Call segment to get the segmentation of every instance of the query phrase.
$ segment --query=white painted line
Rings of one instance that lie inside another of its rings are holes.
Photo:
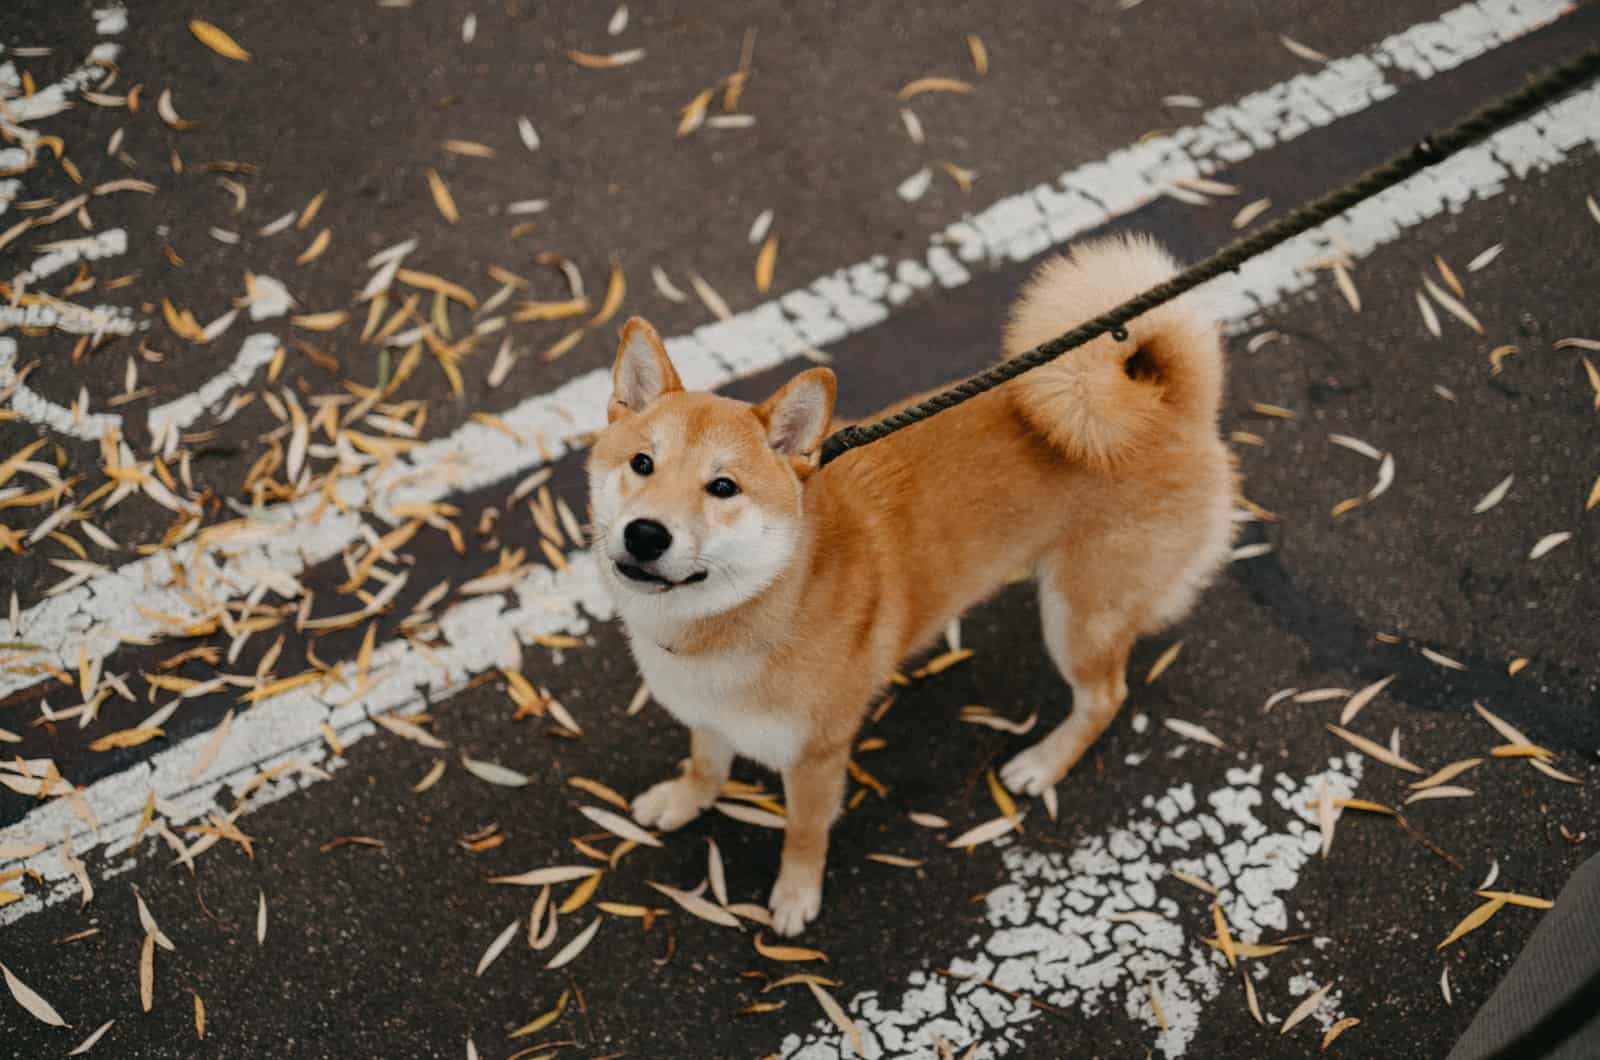
[[[92,87],[109,76],[121,49],[113,42],[99,42],[91,50],[89,59],[58,81],[24,98],[9,98],[0,111],[0,130],[23,147],[0,149],[0,170],[19,168],[28,162],[28,151],[40,135],[25,123],[57,114],[71,106],[71,97],[82,89]],[[17,380],[18,343],[0,334],[0,392],[14,388],[10,405],[24,420],[45,426],[58,434],[96,440],[109,428],[121,426],[120,415],[93,414],[74,416],[70,409],[50,401]],[[88,309],[67,303],[49,306],[0,305],[0,333],[10,327],[51,327],[74,334],[131,333],[134,326],[129,310],[103,305]],[[99,260],[126,252],[126,233],[116,228],[71,241],[73,245],[41,255],[11,279],[11,288],[20,294],[29,284],[83,260]],[[20,179],[0,180],[0,215],[5,214],[11,200],[25,197]],[[0,62],[0,86],[20,92],[21,78],[14,62]],[[116,20],[121,8],[95,12],[99,33],[121,32]]]
[[[176,804],[175,826],[213,806],[221,786],[237,790],[260,766],[296,757],[319,763],[325,756],[317,727],[326,719],[338,729],[347,747],[371,730],[363,715],[421,706],[420,688],[435,700],[457,688],[473,673],[516,662],[518,636],[528,642],[528,631],[584,634],[592,621],[608,620],[611,611],[588,556],[578,555],[566,572],[535,571],[515,590],[516,604],[502,611],[497,598],[477,598],[449,609],[439,620],[449,646],[431,653],[446,669],[437,674],[429,657],[403,641],[383,644],[374,664],[393,668],[390,677],[358,702],[333,708],[341,693],[292,692],[236,716],[231,738],[199,783],[187,777],[209,734],[195,735],[128,772],[90,784],[82,793],[102,824],[95,834],[59,799],[32,811],[17,828],[0,837],[0,844],[28,838],[49,847],[15,866],[37,870],[53,887],[45,903],[65,900],[75,887],[60,854],[69,835],[79,853],[106,844],[115,850],[130,837],[151,785]],[[1600,86],[1579,93],[1444,164],[1442,173],[1418,175],[1310,242],[1289,244],[1296,251],[1267,256],[1271,267],[1222,278],[1209,288],[1222,305],[1253,314],[1300,288],[1293,279],[1307,262],[1323,254],[1338,231],[1356,256],[1400,238],[1410,226],[1469,201],[1492,199],[1526,173],[1550,168],[1570,156],[1585,157],[1600,140]],[[251,558],[226,568],[244,593],[294,566],[286,542],[307,546],[304,534],[260,532],[267,539],[257,543],[229,542]],[[157,577],[159,559],[121,567],[112,591],[139,597],[144,606],[160,610],[174,605],[162,591],[137,580]],[[353,540],[360,527],[352,518],[331,515],[314,527],[309,547],[326,547],[331,540]],[[0,926],[43,907],[38,897],[0,908]],[[604,408],[603,387],[589,396],[597,408]]]
[[[1353,55],[1207,112],[1197,124],[1119,151],[1018,195],[1010,196],[935,235],[922,259],[894,263],[882,255],[837,271],[797,290],[667,342],[687,386],[713,387],[750,375],[878,324],[921,289],[958,287],[970,280],[969,266],[1029,258],[1154,200],[1175,180],[1215,171],[1395,94],[1389,73],[1422,79],[1552,22],[1574,8],[1563,0],[1485,0],[1464,5]],[[501,417],[518,435],[538,442],[520,445],[499,430],[474,421],[413,451],[408,461],[398,461],[367,489],[381,518],[395,503],[428,502],[453,492],[483,488],[565,454],[573,439],[602,427],[609,373],[597,370],[521,403]],[[29,608],[23,620],[29,639],[54,647],[56,664],[71,668],[86,637],[101,655],[112,650],[116,637],[150,636],[156,629],[139,611],[145,586],[162,582],[171,558],[160,555],[139,560]],[[330,516],[313,525],[303,517],[319,503],[313,496],[278,512],[280,532],[232,562],[214,550],[197,559],[220,576],[237,567],[278,570],[293,575],[360,539],[367,525],[359,518]],[[1248,293],[1269,284],[1284,294],[1312,282],[1288,266],[1299,250],[1283,249],[1237,288]],[[0,674],[0,697],[32,683],[19,675]],[[359,507],[362,487],[347,478],[340,488]],[[248,590],[253,580],[222,578],[236,596]],[[0,349],[0,390],[7,384],[5,354]],[[1316,242],[1313,233],[1296,242],[1296,248]]]
[[[985,898],[987,933],[960,956],[938,965],[958,975],[987,980],[1089,1020],[1115,1013],[1145,1028],[1147,1045],[1169,1059],[1184,1056],[1199,1029],[1204,1005],[1230,987],[1238,997],[1238,1018],[1246,1020],[1243,999],[1222,955],[1199,941],[1212,933],[1208,897],[1165,875],[1173,868],[1218,886],[1221,904],[1235,938],[1248,942],[1325,928],[1293,913],[1286,898],[1321,845],[1314,812],[1305,808],[1323,780],[1334,798],[1349,798],[1362,774],[1360,756],[1329,759],[1328,770],[1300,781],[1281,773],[1265,784],[1262,765],[1227,770],[1226,783],[1199,802],[1188,782],[1142,801],[1142,815],[1077,843],[1068,854],[1012,844],[1001,855],[1008,879]],[[1029,1026],[1043,1015],[1032,1006],[986,986],[935,974],[930,967],[907,975],[907,989],[897,998],[861,992],[846,1006],[864,1037],[866,1060],[936,1056],[941,1037],[961,1056],[976,1041],[982,1058],[1041,1055],[1029,1042]],[[1267,962],[1248,962],[1269,1025],[1289,1013],[1296,975],[1274,986],[1270,974],[1316,963],[1325,938]],[[820,1019],[809,1034],[786,1037],[777,1053],[785,1060],[847,1060],[856,1054],[834,1025]],[[1336,994],[1317,1013],[1324,1029],[1339,1012]],[[1165,1030],[1149,1001],[1152,986],[1158,994]],[[1269,796],[1282,813],[1263,814]]]

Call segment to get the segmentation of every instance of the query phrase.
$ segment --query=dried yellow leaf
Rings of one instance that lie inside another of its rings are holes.
[[[781,945],[768,946],[764,942],[759,932],[754,939],[754,947],[759,954],[771,960],[789,962],[828,961],[826,955],[820,951],[801,947]]]
[[[243,48],[227,33],[213,24],[203,20],[196,19],[190,21],[189,26],[192,34],[204,45],[223,57],[237,61],[249,61],[252,55]]]
[[[607,291],[599,311],[589,324],[591,328],[600,327],[613,317],[622,303],[626,292],[626,282],[624,273],[619,262],[612,260]]]
[[[986,46],[982,39],[976,34],[968,34],[966,38],[976,74],[981,77],[987,75],[989,68],[989,58]]]
[[[602,783],[582,776],[573,776],[568,778],[567,784],[608,802],[628,813],[631,809],[631,805],[627,799],[613,789]]]
[[[1508,903],[1505,898],[1494,898],[1485,902],[1470,913],[1457,925],[1443,941],[1436,946],[1436,950],[1441,950],[1470,932],[1482,926]]]
[[[755,282],[759,292],[765,294],[771,287],[777,257],[778,237],[775,233],[767,237],[758,253],[755,265]]]
[[[452,196],[446,184],[436,171],[430,168],[427,172],[427,178],[431,194],[435,205],[438,211],[449,224],[456,224],[459,220],[459,212]]]
[[[1348,1029],[1360,1024],[1361,1020],[1355,1017],[1345,1017],[1330,1025],[1324,1035],[1319,1051],[1326,1051],[1333,1042]]]
[[[1183,647],[1184,639],[1176,641],[1166,649],[1162,653],[1152,665],[1144,680],[1147,685],[1152,684],[1163,675],[1178,657]]]
[[[902,87],[897,94],[898,100],[905,101],[925,92],[946,92],[964,94],[970,94],[975,90],[975,86],[969,82],[945,77],[929,77],[911,81]]]
[[[89,745],[90,750],[99,752],[113,749],[134,747],[166,734],[160,727],[146,727],[125,729],[110,733],[93,741]]]

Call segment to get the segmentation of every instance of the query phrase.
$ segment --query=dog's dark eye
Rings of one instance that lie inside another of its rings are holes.
[[[740,491],[739,487],[732,479],[725,477],[718,477],[707,484],[706,491],[711,495],[718,498],[729,498],[737,495]]]
[[[649,476],[653,471],[653,462],[650,456],[644,453],[637,453],[630,459],[630,468],[637,474],[641,476]]]

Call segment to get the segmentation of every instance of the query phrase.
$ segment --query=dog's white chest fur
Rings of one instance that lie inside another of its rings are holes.
[[[798,724],[774,711],[755,696],[754,680],[759,671],[759,660],[747,655],[710,655],[680,656],[663,649],[654,641],[629,631],[633,652],[652,696],[684,725],[714,730],[730,743],[737,753],[780,772],[795,760],[803,746],[804,734]]]

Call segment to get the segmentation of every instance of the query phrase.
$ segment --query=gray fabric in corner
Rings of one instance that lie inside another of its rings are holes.
[[[1449,1054],[1448,1060],[1592,1060],[1600,1056],[1600,854],[1585,861],[1569,880],[1516,961]]]

